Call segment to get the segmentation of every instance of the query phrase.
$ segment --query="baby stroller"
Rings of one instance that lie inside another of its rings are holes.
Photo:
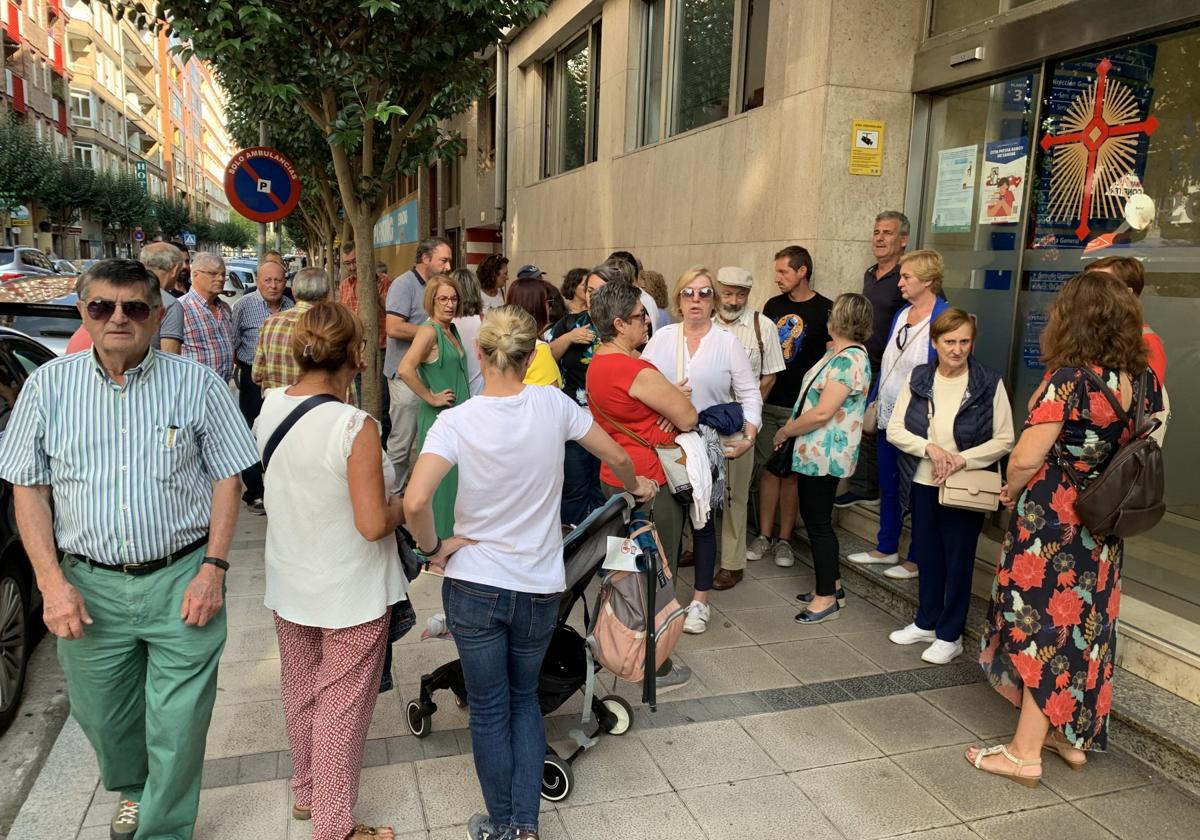
[[[591,698],[590,711],[598,726],[590,736],[577,729],[570,733],[579,746],[565,759],[548,745],[543,774],[542,798],[556,803],[565,800],[573,789],[572,763],[583,751],[595,745],[600,734],[623,735],[632,727],[633,709],[626,699],[616,695],[597,697],[591,694],[591,682],[600,667],[588,654],[584,637],[568,624],[569,616],[605,560],[608,536],[627,537],[633,500],[626,494],[617,494],[565,537],[563,547],[566,587],[559,604],[558,620],[539,675],[539,704],[543,715],[552,713],[581,689]],[[419,696],[406,704],[406,721],[413,735],[421,739],[431,732],[430,719],[438,707],[432,696],[435,690],[451,690],[459,707],[468,705],[461,663],[456,659],[421,677]]]

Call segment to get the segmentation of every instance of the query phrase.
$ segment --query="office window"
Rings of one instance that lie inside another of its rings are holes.
[[[640,104],[638,145],[643,145],[715,122],[762,105],[764,98],[767,38],[769,29],[769,0],[675,0],[669,4],[661,0],[644,0],[641,21],[641,41]]]
[[[95,150],[93,144],[76,142],[73,147],[74,155],[74,159],[81,164],[92,169],[96,169]]]
[[[548,176],[575,169],[597,159],[600,24],[597,20],[543,64],[545,122],[543,175]]]

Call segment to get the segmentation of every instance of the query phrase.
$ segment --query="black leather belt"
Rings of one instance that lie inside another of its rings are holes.
[[[147,575],[166,567],[183,557],[187,556],[207,544],[209,537],[207,532],[204,536],[163,558],[143,563],[113,564],[102,563],[79,555],[74,555],[94,568],[123,573],[127,575],[136,576]]]

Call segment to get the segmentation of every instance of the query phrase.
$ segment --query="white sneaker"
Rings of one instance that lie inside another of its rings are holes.
[[[932,642],[936,640],[936,632],[932,630],[923,630],[913,623],[910,624],[899,630],[892,632],[889,636],[890,641],[898,645],[910,645],[922,642]]]
[[[689,605],[683,627],[684,632],[690,634],[700,634],[705,632],[710,615],[710,609],[708,605],[694,600]]]
[[[847,560],[852,563],[860,565],[881,564],[885,565],[898,563],[900,557],[895,553],[886,555],[882,557],[878,557],[868,552],[859,552],[847,555]]]
[[[953,643],[938,639],[934,641],[921,655],[922,660],[929,663],[941,665],[947,664],[963,653],[963,647],[961,637]]]
[[[761,560],[771,548],[771,541],[767,538],[760,535],[753,540],[747,548],[746,552],[746,556],[749,561],[754,561]]]
[[[791,547],[789,543],[781,539],[776,541],[773,548],[774,560],[776,566],[786,568],[791,567],[795,565],[795,558]]]
[[[897,563],[889,568],[885,569],[883,573],[887,577],[895,579],[904,580],[913,579],[919,577],[919,570],[910,570],[906,568],[901,563]]]

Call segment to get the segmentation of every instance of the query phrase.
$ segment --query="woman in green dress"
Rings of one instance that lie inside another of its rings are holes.
[[[399,367],[399,376],[422,401],[419,407],[415,449],[420,452],[427,434],[441,410],[466,400],[470,396],[465,353],[474,351],[466,349],[452,320],[462,312],[461,291],[457,282],[448,274],[438,274],[427,280],[424,296],[424,306],[431,319],[420,327]],[[457,492],[457,469],[453,469],[440,483],[433,500],[436,527],[439,538],[450,538],[454,532],[454,510]]]

